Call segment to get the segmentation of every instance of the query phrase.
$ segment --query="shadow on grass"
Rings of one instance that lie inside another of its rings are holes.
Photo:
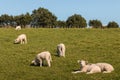
[[[30,66],[35,67],[40,67],[40,64],[36,65],[32,64],[30,64]],[[48,67],[48,65],[46,64],[42,64],[42,67]]]
[[[80,71],[80,69],[73,69],[72,71],[76,72],[74,71]]]

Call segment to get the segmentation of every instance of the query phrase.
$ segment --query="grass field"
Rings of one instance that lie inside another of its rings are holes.
[[[20,31],[16,31],[13,29],[7,29],[1,28],[0,31],[0,80],[120,80],[120,29],[69,29],[41,29],[43,28],[37,29],[23,29]],[[76,74],[71,74],[72,71],[79,68],[79,64],[77,62],[78,59],[82,60],[81,59],[89,61],[90,63],[105,62],[112,64],[115,69],[115,71],[109,74],[106,74],[100,73],[88,75],[84,73]],[[43,51],[49,51],[52,55],[53,62],[50,64],[52,65],[50,68],[45,66],[44,67],[34,66],[30,66],[31,61],[34,59],[35,55]],[[56,45],[62,42],[66,45],[66,56],[65,58],[56,56]],[[14,39],[20,34],[22,34],[23,33],[27,34],[28,40],[28,44],[23,45],[17,44],[13,44]]]

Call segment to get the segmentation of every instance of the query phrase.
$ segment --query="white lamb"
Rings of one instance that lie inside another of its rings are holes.
[[[114,71],[114,69],[112,65],[107,63],[96,63],[96,65],[100,67],[102,72],[105,73],[112,73],[110,72]]]
[[[31,63],[31,64],[36,65],[40,65],[40,67],[42,67],[43,61],[43,60],[47,60],[46,61],[49,67],[51,67],[51,63],[49,63],[53,61],[52,60],[51,55],[49,51],[45,51],[43,52],[42,52],[38,54],[37,55],[35,58]]]
[[[21,26],[16,26],[15,30],[21,30]]]
[[[94,64],[88,64],[87,61],[81,60],[82,61],[78,60],[78,62],[80,65],[80,70],[73,72],[71,73],[77,73],[86,72],[86,74],[90,74],[97,73],[101,72],[101,68],[100,70],[99,66],[97,66]]]
[[[18,44],[17,43],[23,44],[27,44],[27,38],[25,34],[22,34],[20,35],[15,39],[14,43]]]
[[[65,57],[65,49],[66,51],[65,46],[63,43],[61,43],[57,45],[57,54],[58,56],[62,56]]]

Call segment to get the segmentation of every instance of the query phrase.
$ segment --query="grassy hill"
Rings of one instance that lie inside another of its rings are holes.
[[[120,29],[102,29],[104,30],[98,29],[41,29],[23,29],[20,31],[16,31],[13,29],[5,29],[1,28],[0,31],[0,80],[119,80],[120,78]],[[71,74],[72,71],[79,68],[79,64],[77,62],[78,59],[82,60],[81,59],[89,61],[90,63],[105,62],[112,64],[115,69],[115,71],[109,74],[106,74],[100,73],[88,75],[84,73],[76,74]],[[50,64],[52,65],[50,68],[45,66],[44,67],[34,66],[30,66],[31,61],[35,58],[35,55],[43,51],[49,51],[52,55],[53,62]],[[56,45],[62,42],[66,45],[66,56],[65,58],[56,56]],[[20,34],[22,34],[23,33],[27,34],[28,40],[28,44],[23,45],[17,44],[13,44],[14,39]]]

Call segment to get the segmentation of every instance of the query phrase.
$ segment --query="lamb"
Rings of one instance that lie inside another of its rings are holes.
[[[80,70],[73,72],[71,73],[75,73],[88,72],[85,74],[90,74],[97,73],[101,72],[101,69],[99,68],[100,67],[94,64],[88,64],[87,61],[81,60],[82,61],[78,60],[78,63],[80,63]]]
[[[102,72],[105,73],[112,73],[110,72],[114,71],[114,69],[112,65],[108,63],[96,63],[96,65],[100,67]]]
[[[66,51],[65,46],[63,43],[61,43],[57,45],[57,54],[58,56],[62,56],[65,57],[65,49]]]
[[[101,63],[91,64],[87,64],[87,62],[83,60],[80,61],[79,59],[78,61],[80,64],[80,70],[73,72],[71,73],[78,73],[83,72],[87,72],[87,74],[97,73],[99,72],[108,73],[112,73],[110,72],[114,71],[114,69],[112,65],[108,63]]]
[[[40,65],[40,67],[42,67],[43,61],[43,60],[47,60],[46,61],[49,67],[51,67],[51,63],[49,63],[53,61],[52,60],[51,55],[49,51],[45,51],[43,52],[42,52],[38,54],[37,55],[35,58],[31,63],[31,64],[36,65]]]
[[[23,44],[27,44],[27,39],[26,34],[22,34],[20,35],[15,39],[14,43],[17,44],[18,43]]]
[[[21,26],[16,26],[15,30],[21,30]]]

